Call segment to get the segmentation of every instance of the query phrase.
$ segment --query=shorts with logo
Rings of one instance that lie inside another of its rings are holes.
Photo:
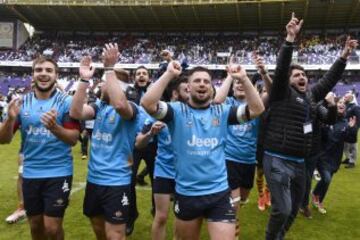
[[[106,221],[113,224],[124,224],[128,221],[130,201],[129,197],[130,195],[130,185],[118,186],[104,186],[91,183],[87,182],[85,193],[84,203],[83,208],[83,212],[88,218],[99,216],[103,216]]]
[[[23,182],[22,187],[23,191],[24,207],[28,216],[44,215],[48,216],[53,217],[63,218],[64,214],[69,202],[69,196],[71,191],[72,183],[72,176],[64,176],[66,177],[43,178],[31,179],[27,178],[23,178]]]
[[[186,196],[176,193],[175,194],[174,212],[176,217],[182,220],[187,221],[202,217],[206,218],[208,222],[220,222],[235,223],[236,216],[234,207],[231,202],[230,189],[224,191],[212,194],[199,196]]]
[[[153,186],[152,186],[154,195],[155,194],[174,194],[175,192],[175,180],[173,179],[168,178],[160,177],[155,176],[153,182]]]
[[[234,161],[226,160],[226,163],[228,178],[229,187],[233,190],[239,188],[239,187],[247,189],[249,189],[253,188],[255,172],[256,168],[256,164],[249,164],[239,163]]]

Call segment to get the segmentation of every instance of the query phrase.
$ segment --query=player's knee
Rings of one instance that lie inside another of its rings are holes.
[[[106,232],[106,239],[109,240],[121,240],[126,239],[125,230],[119,229],[111,229]]]
[[[48,224],[50,225],[45,225],[45,230],[44,228],[46,236],[51,237],[55,237],[59,235],[63,231],[62,226],[55,224]]]
[[[105,235],[105,230],[103,225],[98,224],[94,225],[94,223],[92,227],[93,229],[93,230],[98,238],[99,239],[103,239],[106,234]]]
[[[36,234],[43,233],[44,229],[44,227],[42,221],[31,221],[29,222],[30,224],[30,228],[31,232]]]
[[[162,225],[166,224],[168,217],[168,213],[166,212],[156,211],[156,214],[155,219],[158,223],[158,224]]]

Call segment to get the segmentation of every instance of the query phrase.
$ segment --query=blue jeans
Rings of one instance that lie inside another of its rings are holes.
[[[320,154],[316,154],[316,155],[310,157],[306,159],[305,160],[305,171],[306,175],[305,176],[306,180],[305,187],[305,191],[304,196],[301,207],[304,208],[305,208],[309,205],[309,201],[311,189],[312,179],[314,171],[317,165]]]
[[[323,167],[319,166],[318,170],[321,177],[321,179],[317,184],[314,190],[313,189],[313,194],[319,196],[319,200],[321,204],[322,203],[325,197],[332,179],[333,174],[334,172],[325,167]]]

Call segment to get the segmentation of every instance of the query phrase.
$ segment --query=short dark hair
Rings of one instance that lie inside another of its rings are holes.
[[[196,72],[204,72],[208,73],[212,81],[213,77],[213,73],[207,68],[200,66],[196,66],[198,67],[195,67],[187,72],[188,77],[189,77],[195,73]]]
[[[137,70],[141,69],[145,69],[148,73],[149,75],[149,71],[144,65],[140,65],[142,66],[139,66],[135,69],[134,74],[135,75],[137,71]]]
[[[37,64],[41,64],[45,62],[49,62],[53,64],[55,68],[55,72],[57,73],[59,72],[59,68],[57,62],[52,58],[44,56],[40,56],[34,60],[32,66],[32,72],[34,72],[35,67]]]
[[[170,101],[172,96],[172,92],[175,90],[177,91],[179,90],[179,86],[183,83],[187,83],[188,81],[188,74],[183,73],[177,78],[172,80],[167,87],[162,97],[163,97],[163,100],[168,102]]]
[[[289,75],[290,77],[294,69],[295,70],[300,70],[304,72],[305,72],[304,66],[303,68],[301,65],[297,64],[291,64],[289,68]]]

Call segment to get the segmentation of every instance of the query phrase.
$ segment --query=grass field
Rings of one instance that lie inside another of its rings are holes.
[[[350,170],[342,168],[335,176],[324,204],[328,212],[325,216],[313,211],[313,219],[309,220],[299,215],[287,236],[287,240],[353,240],[360,239],[360,159],[358,159],[358,167]],[[4,221],[7,215],[11,213],[17,206],[16,186],[17,166],[17,154],[19,147],[19,136],[17,135],[12,145],[0,145],[0,240],[26,239],[30,239],[30,234],[28,224],[25,220],[16,224],[10,225]],[[67,210],[64,221],[65,238],[70,240],[95,239],[88,220],[82,213],[82,205],[84,194],[84,185],[86,180],[87,162],[80,159],[80,146],[78,145],[73,149],[74,157],[74,169],[73,192],[71,196],[71,203]],[[255,188],[251,195],[250,203],[241,209],[239,218],[241,222],[241,240],[247,240],[248,239],[253,240],[264,239],[264,233],[268,217],[268,212],[259,212],[257,208],[256,201],[257,193]],[[138,188],[138,203],[140,215],[136,223],[135,229],[133,235],[128,239],[136,239],[143,240],[150,239],[150,232],[152,220],[150,213],[150,189],[145,187],[143,188]],[[167,228],[168,234],[168,239],[171,239],[173,216],[171,211],[171,218]],[[202,239],[208,239],[204,225],[203,230]]]

